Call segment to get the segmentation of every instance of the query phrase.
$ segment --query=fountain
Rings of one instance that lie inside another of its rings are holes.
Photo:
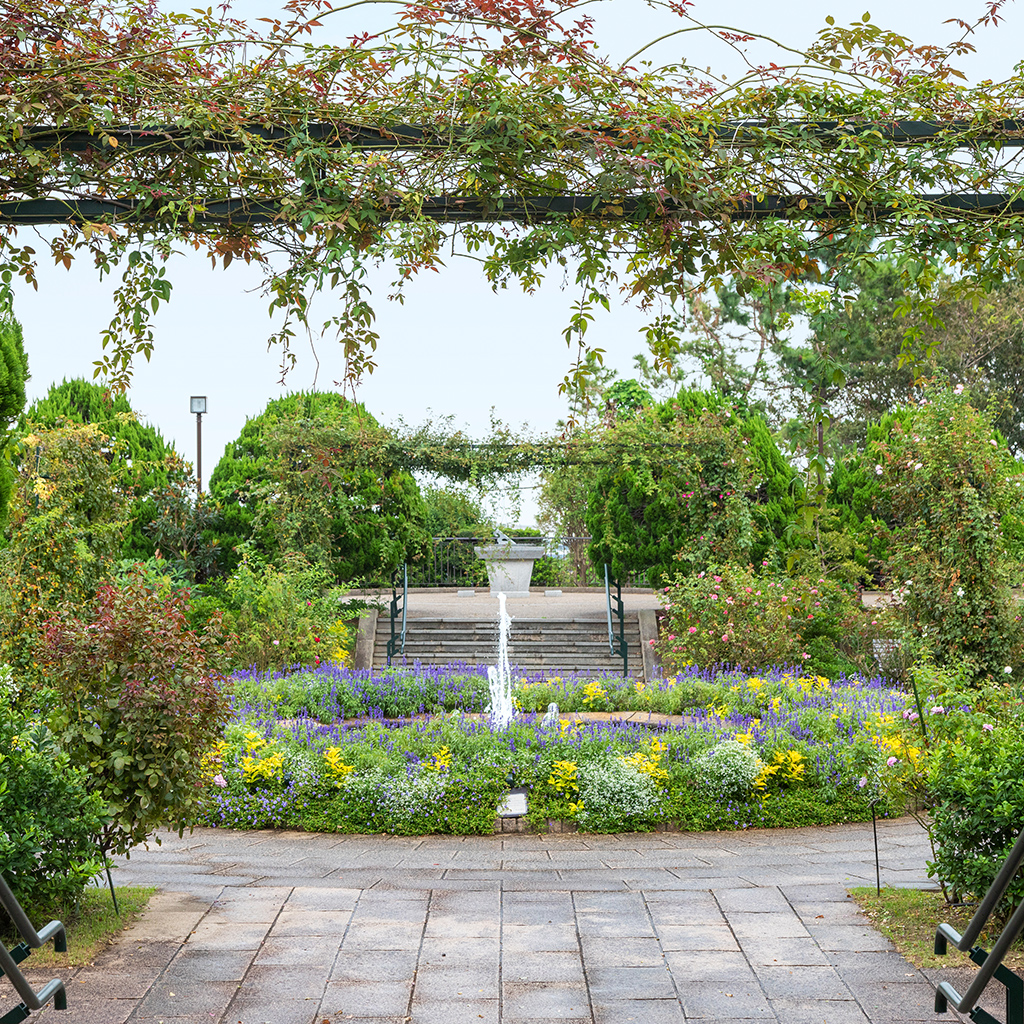
[[[486,562],[491,595],[503,594],[514,597],[529,597],[529,587],[534,561],[545,554],[544,544],[518,544],[500,530],[496,530],[494,543],[474,548],[475,554]]]
[[[514,715],[514,708],[512,700],[512,683],[508,652],[511,618],[506,609],[506,597],[504,593],[499,593],[498,640],[498,657],[496,666],[488,666],[488,675],[491,700],[491,726],[494,731],[505,731],[511,723]]]

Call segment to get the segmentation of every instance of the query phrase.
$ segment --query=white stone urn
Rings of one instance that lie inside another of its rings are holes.
[[[475,554],[486,562],[491,595],[503,593],[508,597],[522,597],[529,596],[529,587],[534,561],[545,555],[545,546],[541,544],[517,544],[510,541],[505,541],[474,547]]]

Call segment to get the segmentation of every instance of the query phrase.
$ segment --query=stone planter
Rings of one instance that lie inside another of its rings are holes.
[[[475,554],[484,560],[487,568],[490,592],[493,596],[503,592],[507,597],[521,597],[529,595],[529,587],[534,561],[546,554],[544,545],[534,545],[503,543],[495,543],[474,548]]]

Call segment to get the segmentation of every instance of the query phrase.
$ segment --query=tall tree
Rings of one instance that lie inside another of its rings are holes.
[[[798,487],[795,474],[782,457],[761,416],[744,417],[713,392],[688,391],[619,423],[606,435],[607,457],[589,494],[586,521],[591,537],[589,556],[596,566],[607,563],[618,578],[646,571],[653,586],[679,572],[699,571],[711,561],[777,561],[797,505]]]
[[[413,476],[393,466],[369,466],[355,458],[346,459],[345,452],[360,446],[360,427],[365,425],[377,437],[380,429],[367,409],[334,393],[300,392],[269,402],[262,414],[247,420],[237,440],[228,445],[210,480],[210,495],[222,505],[225,524],[221,547],[238,552],[246,544],[271,562],[290,552],[301,552],[311,563],[323,566],[340,582],[390,571],[404,559],[420,551],[427,538],[422,526],[425,511]]]

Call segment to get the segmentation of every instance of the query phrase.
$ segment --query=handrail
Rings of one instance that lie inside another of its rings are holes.
[[[390,628],[391,634],[386,647],[386,662],[389,667],[396,653],[404,653],[405,648],[407,616],[406,611],[408,584],[408,570],[407,563],[403,563],[401,568],[403,576],[401,601],[400,606],[396,588],[398,570],[396,569],[392,579],[392,599],[390,605]],[[399,612],[401,613],[401,630],[396,633],[396,622]]]
[[[621,583],[616,579],[615,586],[616,590],[615,599],[615,612],[618,622],[618,637],[614,635],[612,616],[613,616],[612,597],[610,588],[609,567],[605,563],[604,572],[607,612],[607,622],[609,646],[612,655],[623,658],[623,676],[628,676],[628,644],[625,638],[624,615],[624,605],[621,595]]]
[[[39,948],[53,937],[55,952],[66,952],[66,932],[63,924],[55,920],[48,923],[41,931],[37,932],[4,879],[0,875],[0,903],[11,918],[24,941],[10,950],[0,941],[0,974],[9,977],[23,1003],[9,1011],[0,1018],[0,1024],[13,1024],[26,1018],[31,1010],[41,1010],[52,998],[56,1009],[67,1009],[67,1001],[64,983],[58,979],[51,979],[37,994],[17,965],[28,956],[32,948]]]
[[[967,1013],[972,1020],[984,1024],[998,1024],[997,1020],[976,1005],[982,993],[993,977],[1006,987],[1006,1024],[1024,1024],[1024,980],[1001,964],[1010,946],[1024,927],[1024,901],[1018,906],[998,937],[990,953],[973,945],[1024,860],[1024,832],[1022,832],[1002,867],[986,893],[962,936],[946,922],[938,925],[933,948],[936,954],[944,956],[951,941],[960,951],[966,951],[979,968],[966,992],[961,996],[949,982],[942,982],[936,987],[935,1008],[936,1013],[947,1012],[949,1002],[961,1013]]]

